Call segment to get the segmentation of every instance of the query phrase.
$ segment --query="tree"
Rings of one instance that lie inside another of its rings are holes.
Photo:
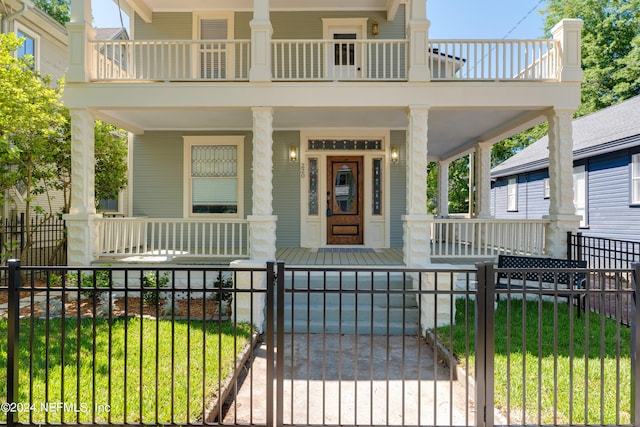
[[[25,244],[20,258],[29,266],[28,253],[34,242],[34,232],[30,219],[34,212],[44,215],[43,224],[57,215],[68,212],[71,198],[71,145],[69,111],[60,103],[63,81],[56,87],[50,87],[50,78],[42,76],[32,69],[30,59],[16,58],[13,54],[21,42],[14,34],[0,34],[0,134],[0,206],[5,203],[4,196],[10,188],[19,187],[24,195],[25,207]],[[127,142],[114,127],[99,121],[96,125],[96,198],[112,198],[126,185],[127,155]],[[63,212],[55,212],[50,201],[61,193],[64,198]]]
[[[60,24],[65,25],[70,19],[70,0],[34,0],[34,4],[39,8],[48,14],[60,23]]]
[[[582,37],[582,65],[584,72],[584,80],[582,84],[582,103],[576,115],[580,116],[610,106],[630,97],[640,94],[640,0],[584,0],[580,1],[570,0],[546,0],[547,6],[544,12],[546,14],[545,29],[547,35],[554,24],[565,18],[581,18],[584,22]]]

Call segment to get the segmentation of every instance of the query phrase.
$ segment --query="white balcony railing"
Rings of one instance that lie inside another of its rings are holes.
[[[547,220],[515,220],[493,219],[447,219],[437,218],[432,221],[431,235],[432,239],[432,257],[490,257],[504,254],[538,256],[544,255],[545,231],[546,225],[551,222]]]
[[[370,80],[401,81],[406,80],[408,41],[403,40],[275,40],[272,43],[272,73],[274,81],[319,80]]]
[[[92,78],[96,81],[200,81],[223,81],[248,80],[250,64],[250,40],[231,40],[197,41],[94,41],[94,72]]]
[[[251,46],[249,40],[226,40],[202,41],[93,41],[93,81],[249,81]],[[408,76],[409,42],[405,40],[273,40],[271,45],[272,81],[406,81]],[[546,81],[559,79],[560,47],[558,40],[430,40],[427,46],[432,81],[449,80],[525,80]]]
[[[560,43],[555,40],[430,40],[428,46],[430,67],[432,74],[432,80],[557,80],[559,76],[560,54]]]
[[[171,219],[141,218],[103,218],[98,220],[98,256],[115,258],[161,256],[171,259],[177,257],[196,257],[213,258],[217,257],[232,258],[247,258],[249,254],[249,244],[250,240],[248,224],[247,220]]]

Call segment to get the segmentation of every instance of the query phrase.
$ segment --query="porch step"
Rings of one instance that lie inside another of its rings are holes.
[[[418,309],[415,295],[402,293],[402,289],[411,289],[412,284],[408,277],[399,273],[363,273],[347,272],[340,274],[334,273],[312,272],[303,274],[289,274],[285,280],[284,310],[285,316],[284,327],[286,332],[307,333],[319,333],[413,335],[418,334]]]

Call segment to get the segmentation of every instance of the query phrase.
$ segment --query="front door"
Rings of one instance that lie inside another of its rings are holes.
[[[346,245],[364,244],[363,234],[363,158],[359,156],[327,157],[327,244]]]
[[[358,28],[331,28],[330,37],[334,40],[332,48],[328,50],[327,64],[329,65],[328,70],[328,78],[336,80],[348,80],[362,78],[362,70],[361,45],[356,41],[362,37]]]

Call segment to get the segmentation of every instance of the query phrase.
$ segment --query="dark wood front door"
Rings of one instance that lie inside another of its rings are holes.
[[[363,244],[363,173],[363,158],[358,156],[339,157],[328,157],[327,162],[327,244]]]

